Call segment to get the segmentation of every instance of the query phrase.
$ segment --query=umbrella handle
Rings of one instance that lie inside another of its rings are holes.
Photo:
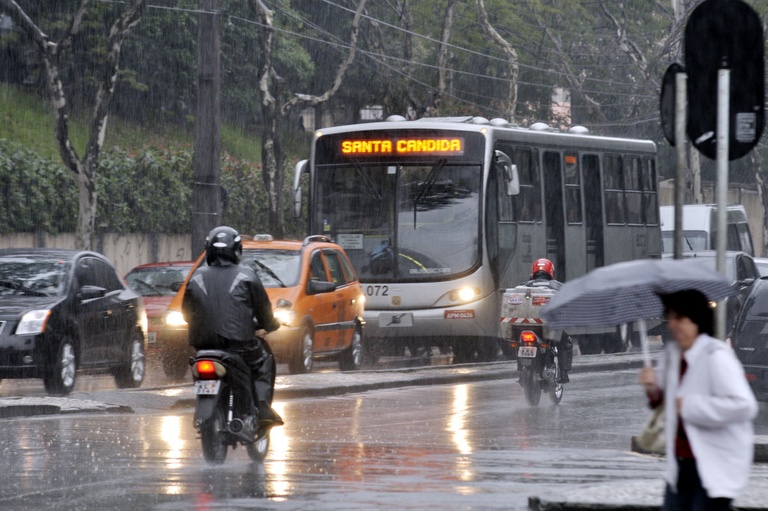
[[[646,323],[644,319],[640,319],[636,321],[636,326],[638,327],[640,335],[640,342],[642,351],[643,359],[643,363],[644,367],[651,367],[652,365],[650,354],[649,344],[647,332],[647,328]]]

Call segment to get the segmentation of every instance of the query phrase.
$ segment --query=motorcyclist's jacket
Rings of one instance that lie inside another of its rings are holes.
[[[270,301],[260,280],[252,269],[223,259],[217,259],[211,265],[198,268],[188,282],[183,300],[182,308],[185,319],[189,325],[189,344],[198,349],[225,349],[253,342],[255,330],[260,328],[270,332],[279,328],[279,322],[274,318]]]

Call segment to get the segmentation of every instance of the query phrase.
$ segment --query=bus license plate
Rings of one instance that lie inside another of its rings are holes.
[[[520,346],[518,352],[518,357],[529,358],[535,358],[537,351],[537,347],[531,346]]]
[[[195,382],[195,395],[217,395],[219,392],[221,381],[219,380],[199,380]]]

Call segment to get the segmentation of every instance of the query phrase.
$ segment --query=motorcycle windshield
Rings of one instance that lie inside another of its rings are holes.
[[[443,160],[439,162],[390,165],[376,164],[355,164],[348,166],[319,167],[317,171],[316,203],[319,209],[314,215],[313,232],[322,232],[333,237],[347,252],[361,281],[394,282],[413,282],[454,278],[477,267],[480,255],[480,208],[482,168],[478,165],[450,165]]]

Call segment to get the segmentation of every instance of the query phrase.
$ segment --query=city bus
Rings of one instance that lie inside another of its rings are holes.
[[[302,212],[302,195],[307,198],[308,232],[328,235],[346,250],[358,274],[366,296],[364,346],[372,358],[402,355],[406,349],[413,355],[438,348],[457,362],[495,359],[507,345],[502,341],[500,315],[503,290],[527,281],[533,261],[544,256],[554,262],[557,280],[568,281],[600,266],[626,260],[661,256],[661,246],[656,174],[656,146],[652,141],[594,136],[581,126],[562,133],[540,122],[524,129],[501,119],[489,120],[481,117],[427,118],[411,121],[395,115],[384,121],[327,128],[316,131],[312,141],[310,159],[297,163],[293,186],[295,215]],[[626,338],[614,327],[577,338],[582,353],[626,349]]]

